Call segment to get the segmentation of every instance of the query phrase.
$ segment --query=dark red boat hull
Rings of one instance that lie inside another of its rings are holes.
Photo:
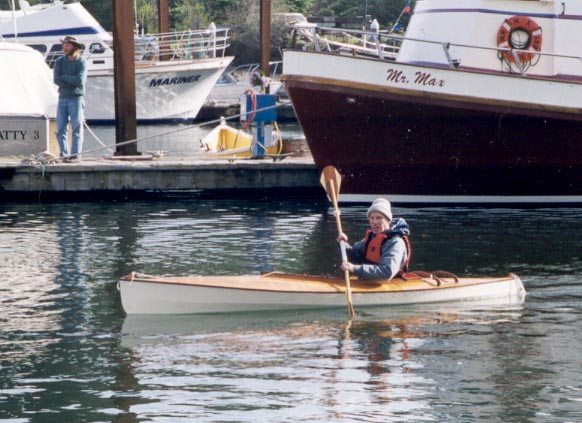
[[[342,194],[386,194],[412,196],[516,196],[520,197],[545,196],[582,196],[582,119],[581,115],[507,107],[500,108],[493,104],[483,104],[433,97],[409,97],[400,93],[380,92],[349,86],[335,87],[328,84],[288,79],[285,84],[317,166],[320,170],[327,165],[336,165],[342,176]]]

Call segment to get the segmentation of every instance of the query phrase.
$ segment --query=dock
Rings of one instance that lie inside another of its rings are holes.
[[[145,195],[152,196],[181,193],[211,192],[222,194],[248,195],[249,192],[258,192],[271,195],[291,192],[295,195],[312,195],[324,197],[325,193],[319,182],[319,174],[311,157],[289,157],[282,160],[275,160],[270,158],[258,159],[211,159],[196,157],[169,157],[149,160],[122,160],[114,158],[85,159],[77,163],[35,164],[23,164],[21,159],[0,158],[0,201],[24,198],[42,199],[61,198],[91,198],[140,196]]]

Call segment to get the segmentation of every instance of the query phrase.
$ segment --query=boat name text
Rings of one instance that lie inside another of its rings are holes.
[[[156,87],[170,85],[174,85],[192,83],[198,82],[202,75],[197,75],[193,75],[181,77],[166,78],[162,78],[152,79],[150,82],[149,87]]]
[[[415,72],[413,77],[406,75],[404,71],[391,68],[387,70],[387,81],[392,82],[399,84],[405,84],[412,83],[423,86],[444,87],[445,85],[445,79],[438,79],[434,77],[429,73],[420,71]]]
[[[0,140],[13,141],[22,141],[26,140],[27,130],[0,130]],[[34,139],[38,139],[40,135],[39,131],[34,131]]]

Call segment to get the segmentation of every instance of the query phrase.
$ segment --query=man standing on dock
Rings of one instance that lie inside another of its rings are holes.
[[[83,139],[84,103],[85,86],[87,75],[87,64],[81,54],[83,46],[75,37],[67,36],[62,40],[64,55],[57,60],[54,67],[54,82],[59,88],[59,96],[57,114],[57,138],[59,145],[61,157],[65,157],[67,162],[78,161],[82,151]],[[72,150],[69,156],[67,133],[69,118],[72,126]]]

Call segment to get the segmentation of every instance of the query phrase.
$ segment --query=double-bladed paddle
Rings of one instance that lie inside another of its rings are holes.
[[[343,233],[341,224],[340,213],[338,205],[338,200],[341,181],[341,176],[335,167],[331,165],[324,167],[322,172],[320,181],[328,195],[333,205],[336,222],[338,231],[338,235]],[[355,314],[352,301],[349,271],[345,270],[344,274],[346,286],[346,294],[348,307],[349,319],[353,318]],[[342,258],[342,262],[347,262],[346,244],[342,240],[340,244]]]

